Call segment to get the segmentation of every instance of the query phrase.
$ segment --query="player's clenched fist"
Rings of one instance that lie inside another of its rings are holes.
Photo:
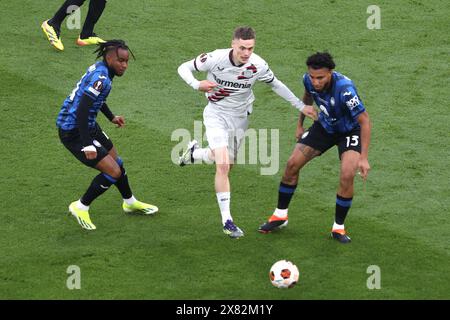
[[[202,80],[204,81],[200,81],[199,88],[200,91],[207,92],[211,92],[214,88],[218,86],[218,84],[214,82],[207,80]]]
[[[318,119],[317,111],[315,110],[313,106],[309,105],[305,105],[303,109],[302,108],[302,113],[306,116],[310,118],[315,121]]]

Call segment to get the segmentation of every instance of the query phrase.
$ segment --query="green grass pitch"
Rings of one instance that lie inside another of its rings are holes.
[[[0,209],[0,299],[388,299],[450,299],[449,197],[450,183],[449,159],[450,41],[448,35],[449,2],[444,0],[358,1],[226,1],[222,2],[167,0],[109,1],[95,31],[105,38],[121,38],[127,41],[137,57],[123,78],[116,79],[108,101],[113,112],[126,116],[127,126],[122,130],[116,129],[100,114],[99,122],[112,139],[125,162],[135,196],[161,207],[156,217],[129,216],[122,213],[120,195],[114,187],[92,204],[91,216],[98,229],[94,232],[84,232],[67,212],[68,204],[83,193],[96,173],[80,164],[60,144],[54,122],[61,104],[89,65],[94,61],[93,48],[79,48],[74,44],[79,32],[63,27],[64,52],[57,52],[50,47],[40,28],[40,23],[54,13],[63,0],[41,1],[0,1],[2,39],[0,71],[1,150]],[[178,167],[171,162],[169,154],[178,141],[171,141],[171,133],[180,127],[192,131],[194,120],[201,121],[205,98],[182,82],[176,71],[178,65],[202,52],[228,47],[233,29],[239,25],[252,25],[257,31],[256,52],[268,61],[275,74],[299,96],[304,93],[298,78],[305,72],[304,60],[317,50],[328,50],[334,55],[338,70],[353,79],[368,110],[373,126],[369,159],[372,169],[365,189],[357,179],[353,206],[345,223],[354,242],[345,246],[329,239],[329,232],[334,216],[334,202],[339,170],[337,151],[333,149],[303,169],[299,186],[290,207],[290,224],[284,231],[267,235],[258,234],[257,228],[270,214],[276,204],[278,185],[288,157],[293,147],[297,112],[262,83],[256,86],[254,112],[250,119],[250,128],[280,129],[280,168],[274,176],[260,176],[260,165],[240,165],[231,170],[232,213],[236,222],[247,234],[236,242],[223,235],[213,187],[214,169],[210,166]],[[290,259],[300,268],[300,279],[296,288],[278,291],[267,278],[270,266],[279,259]],[[67,269],[72,264],[81,268],[81,290],[70,290],[66,287]],[[381,10],[381,30],[368,30],[367,6],[377,4]],[[369,290],[366,285],[369,265],[378,265],[381,271],[381,289]]]

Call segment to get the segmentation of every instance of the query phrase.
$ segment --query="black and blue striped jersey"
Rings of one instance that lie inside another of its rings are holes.
[[[351,79],[350,79],[340,73],[333,71],[330,89],[322,92],[317,92],[314,88],[307,72],[303,77],[303,82],[305,89],[312,97],[316,104],[321,110],[318,120],[324,129],[330,134],[337,133],[346,133],[359,126],[357,119],[359,114],[366,110]]]
[[[110,92],[112,84],[112,78],[109,73],[107,65],[102,60],[89,67],[70,95],[65,99],[57,118],[56,125],[63,130],[71,130],[78,127],[77,120],[77,109],[83,95],[87,95],[94,101],[89,111],[88,124],[90,129],[91,128],[95,127],[96,119],[98,113]]]

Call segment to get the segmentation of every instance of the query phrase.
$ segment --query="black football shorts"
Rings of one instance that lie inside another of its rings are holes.
[[[336,145],[338,146],[339,158],[341,157],[342,153],[349,150],[353,150],[361,154],[360,128],[359,126],[355,127],[352,131],[345,133],[339,133],[331,134],[326,131],[319,122],[316,121],[302,136],[297,142],[309,146],[314,149],[319,150],[322,154],[332,147]]]
[[[65,130],[59,129],[59,136],[61,141],[66,148],[81,162],[87,166],[94,168],[108,153],[113,147],[113,143],[109,138],[102,130],[98,124],[94,128],[90,128],[89,132],[91,136],[94,141],[94,145],[97,151],[97,157],[94,159],[88,160],[85,155],[85,153],[80,150],[84,147],[82,144],[81,138],[79,134],[78,129],[69,130]]]

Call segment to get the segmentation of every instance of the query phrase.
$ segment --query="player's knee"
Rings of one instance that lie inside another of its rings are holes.
[[[230,170],[230,165],[228,164],[217,164],[216,167],[216,173],[220,175],[228,175],[228,174]]]
[[[352,169],[346,169],[341,172],[340,178],[341,184],[346,185],[352,185],[356,172],[356,170]]]
[[[122,172],[120,167],[118,166],[114,166],[109,173],[110,176],[117,180],[122,176]]]
[[[285,175],[296,175],[300,169],[300,166],[298,162],[295,158],[291,157],[288,161],[286,167]]]

